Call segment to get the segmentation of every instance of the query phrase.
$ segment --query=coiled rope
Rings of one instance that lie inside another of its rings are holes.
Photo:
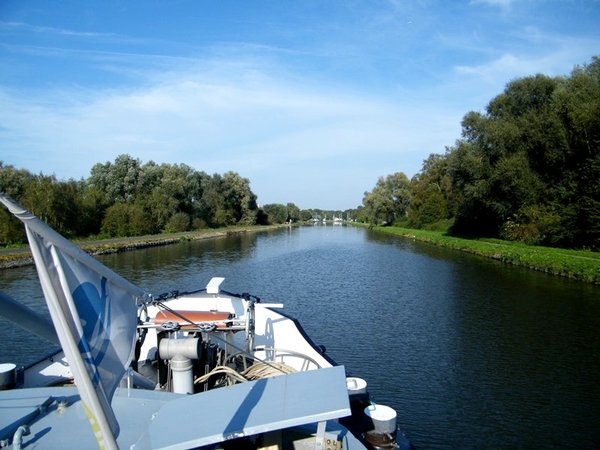
[[[238,372],[226,366],[218,366],[216,367],[208,373],[195,379],[193,383],[198,384],[206,382],[211,376],[218,375],[223,375],[227,377],[228,385],[272,377],[284,374],[288,374],[296,372],[296,370],[290,366],[283,363],[274,362],[270,362],[267,364],[261,363],[257,363],[242,372]]]

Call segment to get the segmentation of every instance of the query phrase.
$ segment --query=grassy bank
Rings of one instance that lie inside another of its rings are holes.
[[[182,242],[220,237],[232,234],[261,231],[277,228],[278,224],[273,226],[261,226],[231,227],[215,229],[210,229],[188,232],[137,237],[119,238],[100,240],[90,240],[73,242],[87,253],[93,255],[99,255],[133,250],[157,246],[170,245]],[[5,269],[33,264],[33,261],[28,246],[24,246],[20,248],[14,248],[2,249],[0,252],[0,269]]]
[[[551,274],[570,278],[589,283],[600,284],[600,253],[531,246],[519,243],[486,238],[468,239],[449,236],[443,232],[419,230],[395,227],[373,227],[375,231],[415,240],[498,260],[504,263],[525,267]],[[279,227],[275,226],[232,227],[191,232],[93,241],[85,241],[75,242],[87,253],[94,255],[113,253],[194,240],[206,239],[239,233],[262,231]],[[0,269],[4,269],[32,264],[32,259],[28,247],[5,249],[0,251]],[[353,225],[368,227],[363,223]]]
[[[520,266],[551,274],[570,278],[589,283],[600,284],[600,253],[533,246],[507,241],[483,238],[477,239],[468,239],[449,236],[442,232],[418,230],[395,227],[373,227],[376,231],[411,239],[498,260],[504,263]]]

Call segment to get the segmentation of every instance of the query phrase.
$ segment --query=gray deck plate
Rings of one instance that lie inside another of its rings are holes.
[[[349,405],[344,366],[304,372],[240,384],[207,392],[200,395],[188,396],[169,402],[162,407],[155,417],[149,431],[151,446],[156,449],[182,449],[203,446],[239,437],[347,416],[351,413]]]
[[[117,389],[112,405],[121,429],[118,442],[120,448],[141,449],[185,449],[207,445],[235,438],[343,417],[350,414],[344,366],[298,373],[240,384],[195,395],[170,394],[156,391]],[[76,388],[70,387],[0,390],[0,438],[9,439],[20,424],[29,423],[32,432],[23,438],[23,448],[75,449],[98,448]],[[58,398],[68,399],[68,407],[62,412],[57,412],[55,401],[49,406],[46,414],[38,415],[39,407]]]

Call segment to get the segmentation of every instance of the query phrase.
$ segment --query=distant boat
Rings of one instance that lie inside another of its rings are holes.
[[[53,324],[5,294],[0,294],[0,314],[63,348],[26,367],[18,367],[10,363],[0,364],[0,439],[13,449],[30,448],[228,449],[233,448],[270,449],[300,448],[335,449],[412,448],[398,428],[395,410],[371,401],[364,379],[347,376],[344,367],[336,364],[321,346],[315,345],[297,321],[281,312],[282,304],[264,302],[250,294],[234,294],[221,289],[224,278],[213,277],[204,289],[153,296],[126,281],[53,231],[2,193],[0,199],[25,225]]]

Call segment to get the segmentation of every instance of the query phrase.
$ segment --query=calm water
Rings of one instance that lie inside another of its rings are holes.
[[[234,292],[249,292],[268,301],[283,301],[288,313],[298,318],[316,343],[325,345],[330,356],[347,367],[349,373],[367,379],[373,397],[399,411],[399,423],[418,449],[482,448],[600,448],[600,288],[548,276],[467,255],[350,227],[318,226],[254,233],[102,257],[101,261],[137,285],[157,294],[173,290],[189,290],[203,287],[212,276],[225,276],[224,289]],[[34,268],[4,270],[0,274],[0,290],[46,313]],[[51,347],[30,337],[4,320],[0,320],[5,343],[0,350],[0,361],[27,362]]]

